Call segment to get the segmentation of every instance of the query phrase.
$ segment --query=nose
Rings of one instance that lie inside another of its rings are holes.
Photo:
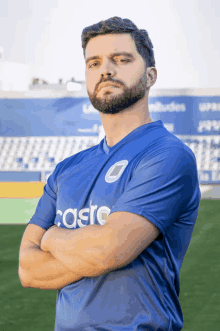
[[[107,72],[105,73],[101,73],[102,78],[106,77],[111,78],[109,77],[113,77],[113,73],[111,72]]]
[[[114,77],[116,73],[114,66],[109,60],[102,62],[101,70],[101,74],[102,78],[107,78]]]

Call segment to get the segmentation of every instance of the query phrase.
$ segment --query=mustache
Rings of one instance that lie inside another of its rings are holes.
[[[125,87],[123,86],[125,85],[121,82],[117,80],[113,80],[112,78],[107,78],[109,79],[103,79],[98,83],[96,84],[95,91],[97,91],[99,87],[99,85],[105,82],[110,82],[117,85]]]

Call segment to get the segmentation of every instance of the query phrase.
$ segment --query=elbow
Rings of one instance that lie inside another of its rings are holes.
[[[25,288],[31,288],[30,282],[27,282],[27,281],[20,278],[21,285]]]
[[[23,287],[24,288],[31,288],[31,286],[27,283],[26,283],[21,280],[20,279],[21,284]]]
[[[21,284],[24,288],[31,288],[31,278],[29,272],[27,272],[24,268],[19,265],[19,268],[18,273]]]
[[[19,268],[18,273],[21,284],[24,288],[31,288],[45,290],[58,290],[62,288],[61,286],[56,286],[56,284],[50,284],[50,282],[44,281],[39,281],[35,279],[32,276],[29,271],[25,270],[24,268],[19,265]]]
[[[108,273],[112,271],[120,269],[127,266],[132,260],[133,259],[126,259],[122,256],[120,256],[115,252],[111,252],[107,255],[106,255],[104,259],[102,259],[103,269],[104,272]]]
[[[92,276],[97,276],[106,274],[114,270],[119,268],[120,267],[120,263],[116,263],[116,259],[114,255],[112,253],[106,254],[104,254],[102,253],[99,258],[96,262],[96,271],[94,275]]]
[[[30,283],[25,280],[24,280],[20,278],[20,282],[23,288],[31,288],[31,287]]]

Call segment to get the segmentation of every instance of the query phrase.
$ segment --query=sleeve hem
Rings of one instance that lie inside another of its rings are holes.
[[[27,224],[27,225],[30,224],[34,224],[39,226],[47,231],[50,227],[54,225],[55,224],[49,224],[42,220],[38,218],[35,217],[31,219]]]
[[[164,236],[166,233],[166,228],[163,227],[154,216],[150,214],[145,212],[145,211],[135,208],[127,207],[120,207],[122,208],[111,209],[113,210],[109,213],[111,214],[115,212],[121,211],[133,213],[144,217],[145,218],[157,227]]]

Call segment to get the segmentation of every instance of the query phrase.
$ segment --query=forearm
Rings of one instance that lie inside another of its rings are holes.
[[[77,273],[83,277],[94,277],[103,275],[109,272],[108,268],[106,268],[105,262],[106,258],[105,247],[108,243],[108,239],[105,235],[105,233],[99,225],[92,225],[74,230],[66,229],[55,226],[49,229],[42,238],[41,245],[41,249],[51,253],[57,260],[61,261],[69,270],[73,272],[77,271]]]
[[[22,259],[19,265],[19,276],[23,286],[28,287],[45,290],[57,290],[62,288],[66,286],[83,278],[74,272],[73,272],[68,269],[59,261],[54,258],[49,252],[45,252],[41,250],[39,246],[32,246],[26,250],[23,254]]]

